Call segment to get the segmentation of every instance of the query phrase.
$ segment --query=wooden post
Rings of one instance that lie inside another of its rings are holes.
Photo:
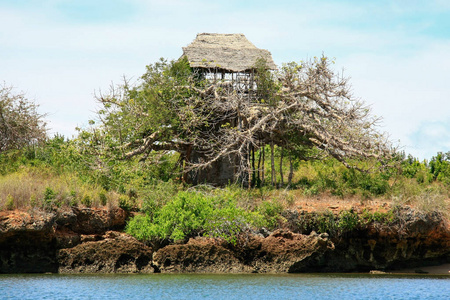
[[[288,185],[291,185],[292,184],[293,174],[293,169],[292,156],[290,153],[289,158],[289,165],[290,163],[289,170],[288,181]]]
[[[280,182],[280,186],[283,186],[284,185],[283,170],[283,147],[280,147],[280,175],[281,179]]]
[[[272,186],[276,186],[276,173],[274,161],[274,145],[273,138],[270,143],[271,151],[271,182]]]
[[[264,185],[265,181],[265,144],[263,144],[262,151],[263,151],[262,156],[262,185]]]

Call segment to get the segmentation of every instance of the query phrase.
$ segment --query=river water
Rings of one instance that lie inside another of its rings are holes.
[[[43,274],[8,275],[2,274],[0,278],[0,299],[109,299],[243,299],[450,299],[450,277],[446,275],[442,276],[402,275],[334,274],[297,274],[275,275],[244,274],[236,275],[163,274],[135,275],[77,275]]]

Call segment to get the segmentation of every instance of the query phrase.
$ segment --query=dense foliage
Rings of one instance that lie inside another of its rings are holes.
[[[127,227],[127,232],[142,240],[157,242],[168,240],[176,241],[199,235],[222,238],[231,242],[235,242],[239,234],[248,230],[250,226],[259,225],[263,225],[263,220],[261,215],[257,212],[247,211],[237,205],[237,200],[233,198],[226,198],[219,196],[207,196],[200,192],[188,192],[184,191],[178,193],[175,197],[164,206],[155,210],[149,211],[144,215],[139,215],[133,218],[129,223]]]

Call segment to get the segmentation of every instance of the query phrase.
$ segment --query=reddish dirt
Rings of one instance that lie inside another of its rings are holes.
[[[330,211],[337,214],[341,211],[345,210],[349,210],[352,208],[358,212],[361,212],[365,210],[372,212],[386,212],[393,208],[395,204],[393,200],[384,198],[374,198],[364,199],[359,196],[342,197],[331,195],[330,193],[326,193],[315,196],[310,196],[310,197],[303,195],[301,190],[298,193],[295,190],[291,195],[293,198],[290,203],[285,200],[285,206],[292,209],[303,210],[307,212],[321,212]],[[448,209],[447,219],[450,217],[450,197],[444,201],[447,205]],[[408,203],[409,207],[416,208],[415,203]]]
[[[360,200],[356,198],[344,199],[331,196],[322,196],[315,198],[300,198],[295,201],[295,206],[299,209],[309,212],[321,212],[329,210],[335,213],[339,213],[340,211],[353,209],[357,211],[362,211],[365,209],[372,212],[375,211],[383,212],[387,212],[391,207],[391,202],[383,199],[364,200]]]
[[[308,212],[321,212],[330,211],[337,214],[341,211],[353,209],[359,212],[366,210],[372,212],[376,211],[381,212],[386,212],[391,209],[393,205],[391,200],[379,198],[363,199],[357,196],[341,198],[341,197],[332,195],[328,193],[324,193],[316,196],[305,196],[300,189],[299,191],[291,191],[288,197],[291,197],[290,201],[284,200],[285,207],[292,209],[302,210]],[[270,198],[278,199],[287,198],[283,194],[277,195],[273,194]]]

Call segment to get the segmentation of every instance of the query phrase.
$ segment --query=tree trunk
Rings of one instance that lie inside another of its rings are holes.
[[[284,185],[283,170],[283,149],[284,148],[280,147],[280,175],[281,179],[280,182],[280,186],[283,186]]]
[[[260,145],[259,152],[258,164],[257,171],[257,179],[258,183],[261,183],[261,179],[260,175],[261,169],[262,151],[264,151],[262,147]]]
[[[274,161],[274,144],[272,139],[270,146],[271,148],[271,182],[272,186],[276,186],[276,173]]]
[[[188,172],[184,171],[186,170],[186,163],[189,163],[191,158],[192,149],[192,145],[188,145],[186,151],[183,164],[182,163],[183,172],[182,177],[182,181],[183,183],[187,183],[188,177]]]
[[[248,189],[252,188],[251,187],[252,181],[252,168],[250,160],[251,160],[251,153],[252,149],[250,144],[248,144],[247,149],[247,159],[248,177]]]
[[[262,149],[263,153],[262,154],[262,185],[264,185],[265,181],[265,144]]]
[[[255,164],[255,149],[252,144],[251,146],[252,162],[252,185],[255,186],[256,181],[256,177],[255,173],[256,169]]]

